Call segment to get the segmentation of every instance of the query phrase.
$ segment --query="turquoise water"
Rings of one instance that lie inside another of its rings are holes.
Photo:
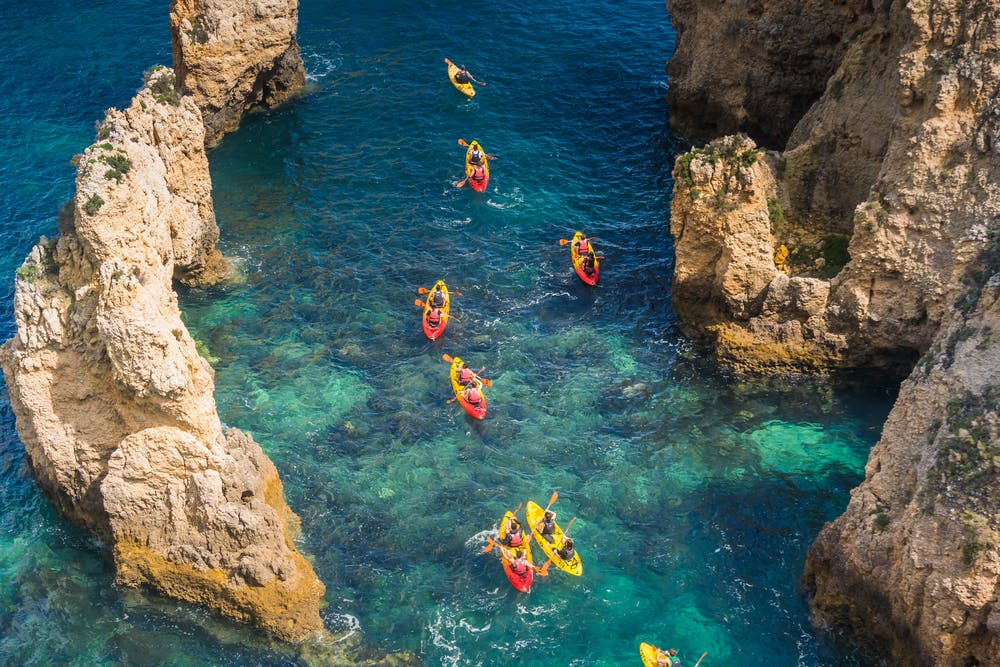
[[[303,518],[302,547],[329,588],[324,618],[331,628],[358,631],[375,651],[412,650],[429,665],[637,665],[640,640],[676,646],[688,667],[706,650],[704,665],[862,665],[864,656],[813,631],[796,584],[808,545],[823,523],[843,510],[894,397],[894,388],[817,379],[745,379],[726,373],[680,334],[668,295],[673,256],[668,227],[671,160],[688,145],[669,131],[663,66],[674,46],[663,2],[561,1],[526,7],[383,1],[351,5],[304,1],[299,35],[309,75],[308,92],[273,114],[255,116],[210,154],[224,254],[237,258],[244,278],[228,287],[180,292],[185,321],[213,359],[221,419],[253,433],[280,470],[289,503]],[[299,658],[250,630],[189,606],[114,587],[109,558],[99,543],[61,520],[33,485],[5,398],[0,415],[0,661],[9,664],[287,664]],[[70,156],[89,143],[104,106],[127,104],[146,65],[170,59],[165,3],[3,3],[3,83],[2,170],[2,334],[11,335],[12,273],[39,234],[54,234],[56,208],[73,193]],[[559,522],[577,518],[572,530],[585,565],[582,579],[554,572],[525,596],[510,588],[494,556],[481,553],[485,535],[505,511],[530,498],[543,504],[556,489]],[[472,423],[450,398],[444,353],[460,355],[493,380],[487,421]],[[420,332],[417,288],[440,278],[460,292],[444,339],[431,344]],[[579,283],[559,242],[578,228],[598,237],[606,259],[596,290]],[[478,139],[497,159],[486,194],[452,187],[464,175],[458,138]],[[443,77],[446,55],[488,83],[471,102],[459,95]]]

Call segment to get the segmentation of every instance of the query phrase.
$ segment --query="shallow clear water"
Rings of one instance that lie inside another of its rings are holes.
[[[637,665],[639,641],[676,645],[689,666],[706,650],[704,665],[863,665],[863,657],[815,635],[796,584],[808,545],[823,523],[844,509],[896,390],[810,379],[746,379],[723,372],[679,333],[668,295],[673,253],[667,225],[672,159],[686,144],[669,131],[663,66],[674,46],[663,2],[561,1],[526,7],[383,1],[348,7],[304,0],[299,34],[310,78],[308,92],[273,114],[255,116],[210,154],[224,254],[238,258],[245,277],[239,285],[180,293],[186,323],[213,358],[221,419],[253,433],[280,470],[289,502],[303,520],[302,547],[329,588],[324,616],[331,628],[357,628],[374,648],[417,651],[428,665]],[[32,483],[5,398],[0,433],[0,655],[12,664],[284,664],[296,658],[253,632],[192,607],[113,587],[108,557],[97,542],[61,521]],[[57,205],[72,194],[70,156],[88,144],[104,106],[125,104],[139,83],[143,66],[170,59],[165,2],[33,5],[4,1],[2,33],[16,47],[3,55],[2,179],[2,329],[10,336],[12,273],[39,234],[54,234]],[[530,498],[543,504],[555,489],[560,523],[570,520],[585,567],[579,580],[555,571],[526,596],[509,587],[494,556],[481,554],[485,534],[505,511]],[[443,353],[462,356],[493,380],[488,420],[474,424],[452,403]],[[420,332],[417,288],[440,278],[460,292],[444,339],[430,344]],[[606,258],[598,288],[584,288],[569,268],[568,250],[557,243],[578,228],[597,236]],[[477,139],[495,156],[490,187],[483,195],[452,186],[464,175],[458,138]],[[446,55],[489,83],[469,102],[443,78]]]

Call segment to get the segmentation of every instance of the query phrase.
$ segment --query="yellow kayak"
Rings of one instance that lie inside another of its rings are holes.
[[[532,501],[528,501],[525,510],[525,518],[537,545],[558,568],[572,575],[578,576],[582,575],[582,563],[578,552],[575,552],[570,560],[565,560],[556,553],[556,549],[562,546],[564,538],[564,531],[556,524],[551,545],[541,533],[538,527],[544,515],[544,509]]]
[[[471,99],[477,93],[470,82],[462,83],[456,80],[456,76],[460,70],[455,64],[447,58],[444,59],[447,65],[447,71],[449,79],[455,88]]]

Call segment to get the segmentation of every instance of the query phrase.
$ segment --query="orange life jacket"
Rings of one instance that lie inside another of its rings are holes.
[[[460,370],[459,377],[459,382],[464,385],[471,381],[473,373],[469,368],[464,367]]]
[[[476,404],[480,403],[481,399],[480,391],[478,387],[471,387],[467,392],[466,397],[468,402],[472,404]]]

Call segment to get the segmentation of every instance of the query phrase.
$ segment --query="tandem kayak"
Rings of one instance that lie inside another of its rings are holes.
[[[444,58],[447,65],[447,71],[449,79],[455,88],[470,98],[474,97],[476,92],[471,83],[461,83],[455,78],[460,70],[449,58]]]
[[[443,334],[447,325],[450,314],[450,296],[443,280],[438,280],[430,291],[424,305],[422,320],[423,331],[430,340],[435,340]],[[440,289],[444,297],[444,305],[439,308],[440,314],[440,319],[437,325],[433,325],[428,319],[433,307],[431,302],[433,294]]]
[[[487,411],[487,404],[484,393],[480,385],[481,400],[476,406],[467,401],[464,394],[464,388],[459,381],[459,372],[465,363],[458,357],[454,357],[451,362],[450,371],[450,377],[453,390],[457,400],[466,412],[475,419],[481,420],[485,418]],[[481,383],[478,379],[472,381]]]
[[[488,185],[490,176],[489,162],[485,152],[477,141],[473,140],[469,145],[466,152],[465,169],[467,179],[470,186],[474,191],[483,192]],[[471,156],[475,149],[483,153],[482,165],[474,165],[471,161]]]
[[[579,231],[575,233],[571,242],[571,257],[574,269],[579,278],[586,284],[593,286],[597,284],[599,277],[599,260],[596,255],[596,252],[592,244],[583,233]],[[587,241],[587,250],[583,255],[579,251],[579,246],[581,241]],[[593,265],[591,269],[586,268],[584,258],[589,255],[592,259]]]
[[[526,536],[522,527],[521,534],[522,546],[517,548],[501,546],[499,550],[504,571],[508,579],[514,588],[522,592],[529,592],[533,581],[534,567],[528,567],[524,574],[519,575],[514,570],[512,564],[516,550],[524,550],[527,562],[533,566],[533,559],[529,543],[530,537]],[[509,519],[514,516],[512,512],[508,511],[501,520],[498,535],[498,541],[502,544],[507,536],[507,527]]]
[[[525,519],[537,544],[548,557],[559,569],[579,577],[582,573],[582,562],[578,552],[574,553],[571,559],[565,560],[556,553],[556,549],[561,548],[565,535],[563,531],[557,524],[550,544],[538,529],[544,514],[544,509],[532,501],[528,501],[525,508]]]

